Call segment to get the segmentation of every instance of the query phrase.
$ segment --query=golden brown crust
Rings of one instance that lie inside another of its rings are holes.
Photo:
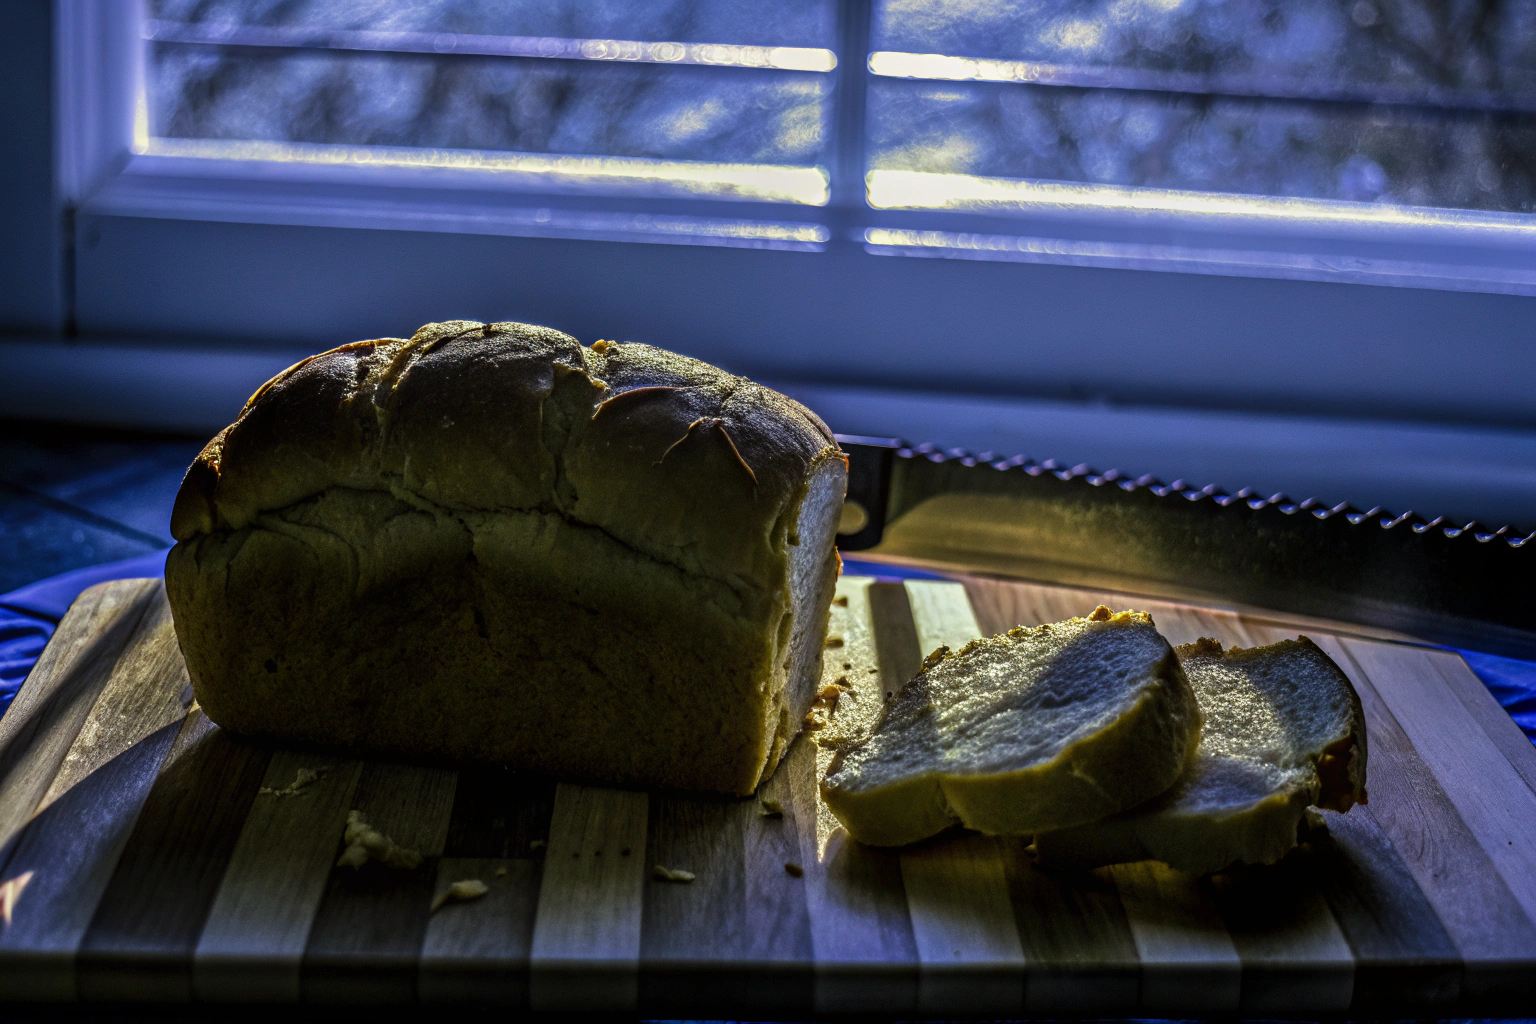
[[[214,502],[223,445],[230,428],[226,427],[208,443],[189,468],[179,489],[172,511],[170,527],[173,538],[182,539],[212,532],[215,528]]]
[[[257,390],[237,421],[211,442],[182,487],[172,531],[176,540],[249,525],[258,515],[293,505],[336,486],[408,492],[449,508],[478,510],[545,509],[599,528],[654,557],[697,573],[720,561],[760,567],[772,551],[782,518],[817,459],[840,454],[826,424],[792,399],[699,361],[644,344],[600,342],[588,349],[558,331],[522,324],[458,321],[424,326],[410,340],[386,339],[351,343],[299,362]]]

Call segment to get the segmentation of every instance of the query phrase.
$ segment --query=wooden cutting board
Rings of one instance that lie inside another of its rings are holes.
[[[1266,1015],[1409,1011],[1422,1016],[1516,1008],[1536,994],[1536,752],[1455,653],[1306,628],[1352,677],[1369,715],[1371,804],[1329,816],[1328,834],[1276,866],[1199,879],[1146,863],[1072,874],[1035,869],[1019,841],[958,833],[896,852],[850,843],[816,797],[818,746],[804,736],[759,796],[782,807],[782,817],[765,816],[763,802],[604,789],[514,775],[502,769],[447,770],[264,747],[228,736],[194,708],[160,580],[105,583],[81,595],[0,727],[0,995],[10,1001],[501,1003],[532,1008],[753,1017],[848,1013],[943,1016],[1053,1014]],[[868,713],[936,644],[1087,612],[1098,603],[1147,608],[1174,644],[1205,635],[1247,647],[1298,633],[1296,623],[1222,610],[1003,580],[884,583],[844,578],[826,649],[826,680],[851,683],[833,715]],[[350,809],[426,859],[415,872],[334,867]],[[486,882],[485,897],[430,910],[435,895],[463,878]],[[693,872],[692,883],[656,879],[655,865]],[[285,795],[303,768],[320,772],[319,782]]]

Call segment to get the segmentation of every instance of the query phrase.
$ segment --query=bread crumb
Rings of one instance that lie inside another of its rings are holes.
[[[658,864],[653,867],[653,876],[659,880],[682,883],[692,883],[697,876],[692,872],[680,869],[670,869],[662,865]]]
[[[849,603],[848,597],[845,595],[839,596],[834,599],[833,604],[842,607],[847,607]]]
[[[802,867],[796,863],[787,861],[784,865],[784,871],[792,877],[799,878],[803,876],[804,872]]]
[[[349,811],[344,836],[346,847],[337,862],[337,866],[350,866],[356,870],[371,860],[379,861],[388,867],[409,870],[414,869],[420,865],[422,857],[419,852],[399,846],[391,839],[369,825],[364,815],[356,809]]]
[[[1200,637],[1191,645],[1184,649],[1184,657],[1220,657],[1224,652],[1222,644],[1217,639],[1206,637]]]
[[[760,811],[759,813],[761,817],[783,817],[783,809],[781,803],[777,800],[765,797],[760,800]]]
[[[448,902],[464,902],[473,900],[483,897],[489,890],[488,885],[479,879],[469,879],[454,882],[445,890],[437,895],[432,902],[430,912],[434,913]]]
[[[802,720],[802,728],[813,731],[822,729],[827,726],[839,698],[845,689],[850,689],[845,685],[847,677],[841,677],[837,682],[825,684],[818,688],[811,708]]]
[[[333,766],[328,766],[317,769],[297,768],[295,780],[283,789],[263,786],[259,790],[259,794],[277,797],[285,797],[299,795],[305,790],[319,781]]]

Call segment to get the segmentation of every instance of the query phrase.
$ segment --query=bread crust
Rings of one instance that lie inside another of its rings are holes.
[[[838,566],[832,543],[847,465],[825,424],[791,399],[714,367],[646,345],[599,342],[589,348],[547,327],[460,321],[425,326],[411,338],[356,342],[307,359],[267,382],[192,464],[176,500],[166,588],[198,702],[215,722],[236,731],[396,754],[498,762],[601,781],[747,793],[773,768],[813,698],[821,642]]]

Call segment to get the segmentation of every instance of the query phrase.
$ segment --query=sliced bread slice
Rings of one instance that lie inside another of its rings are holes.
[[[1304,637],[1258,648],[1224,650],[1210,638],[1175,649],[1206,717],[1197,756],[1177,785],[1145,805],[1101,821],[1036,836],[1034,849],[1042,862],[1091,866],[1154,859],[1193,874],[1217,871],[1236,863],[1272,864],[1294,847],[1305,810],[1313,805],[1340,811],[1366,799],[1366,731],[1361,703],[1346,675],[1312,640]]]
[[[892,846],[918,841],[957,823],[993,834],[1027,834],[1092,821],[1144,801],[1170,786],[1181,774],[1197,746],[1201,721],[1198,705],[1171,648],[1145,612],[1113,612],[1102,605],[1088,616],[972,641],[956,653],[943,646],[925,658],[922,670],[891,697],[872,729],[846,743],[832,761],[821,787],[825,802],[854,838],[871,845]]]

